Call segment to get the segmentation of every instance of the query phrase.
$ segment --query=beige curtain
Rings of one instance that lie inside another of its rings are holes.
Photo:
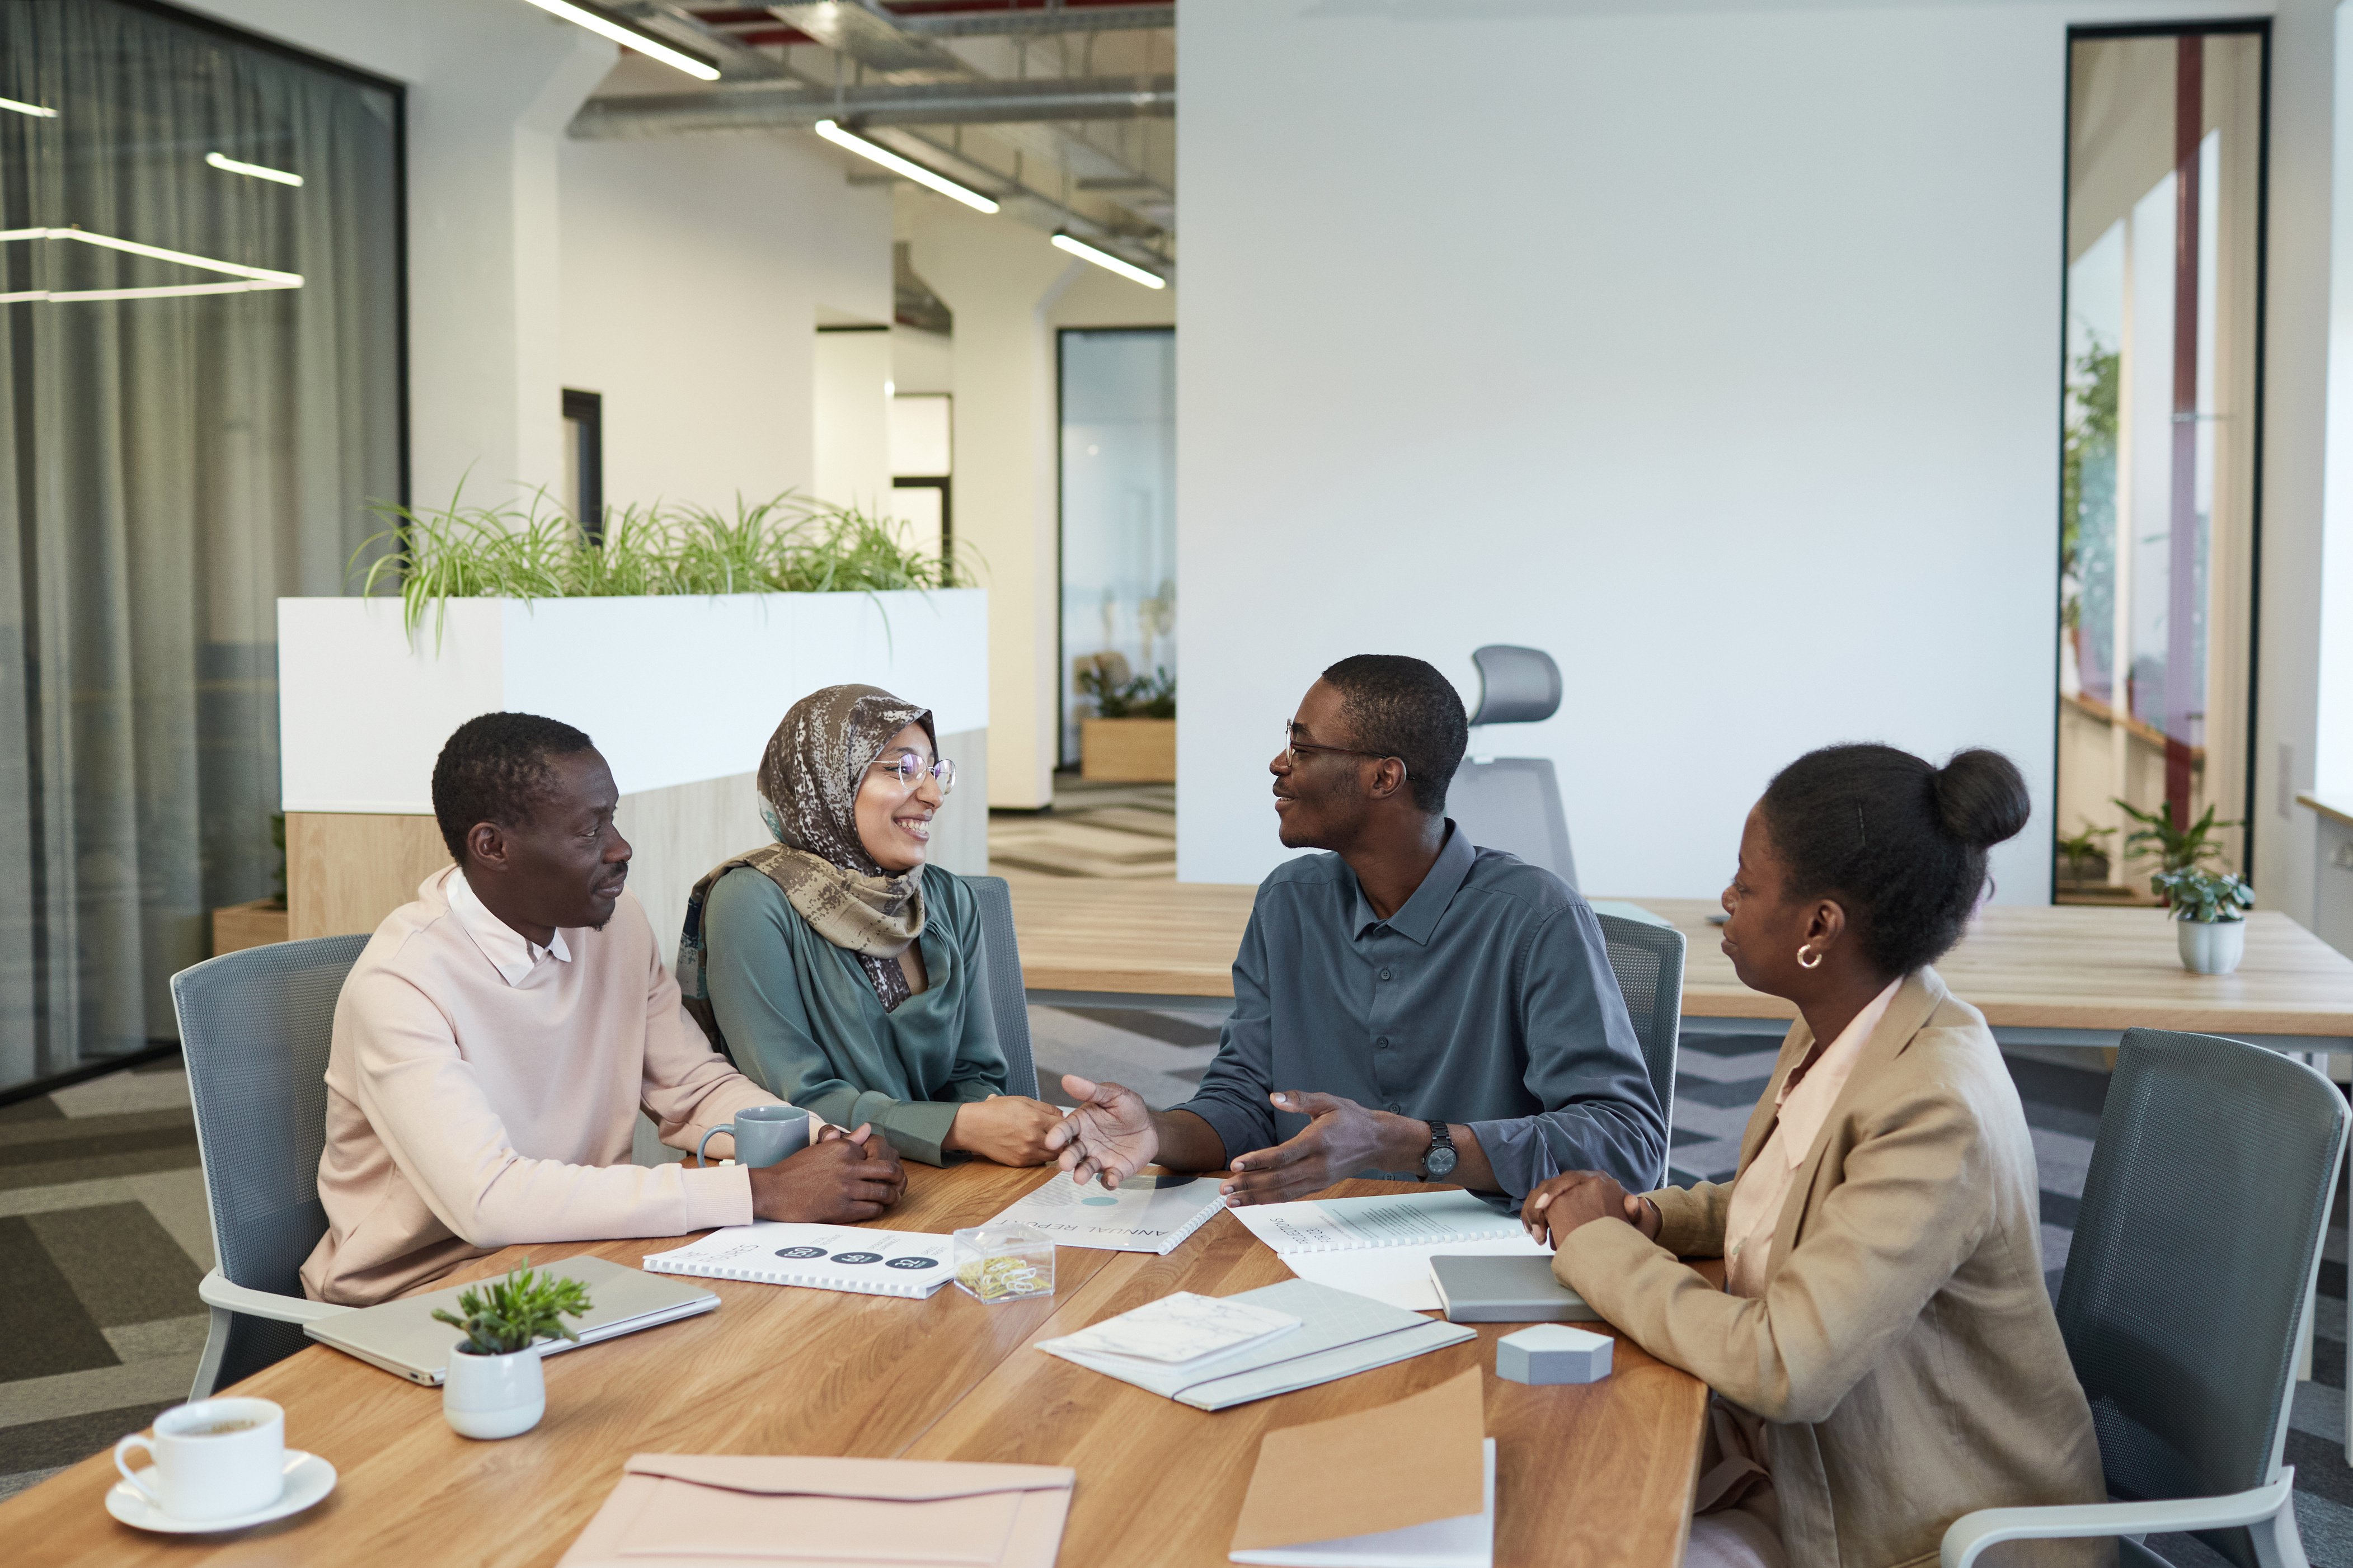
[[[207,910],[271,892],[278,789],[275,598],[342,592],[353,551],[383,525],[368,508],[400,492],[398,101],[394,91],[163,12],[99,0],[0,0],[0,96],[58,110],[54,119],[0,112],[0,229],[69,226],[168,249],[301,275],[301,289],[205,296],[0,303],[0,1088],[174,1037],[168,977],[208,953]],[[0,292],[160,287],[227,280],[185,266],[50,238],[0,244]],[[210,167],[209,153],[301,174],[301,187]]]

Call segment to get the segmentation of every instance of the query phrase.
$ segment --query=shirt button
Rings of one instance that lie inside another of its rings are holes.
[[[1401,1102],[1390,1102],[1386,1109],[1390,1114],[1402,1114],[1403,1109]]]
[[[1390,969],[1384,967],[1378,971],[1378,978],[1383,981],[1388,981],[1392,977]]]
[[[1389,1047],[1391,1042],[1388,1037],[1379,1037],[1375,1041],[1376,1047],[1379,1048],[1386,1048]]]

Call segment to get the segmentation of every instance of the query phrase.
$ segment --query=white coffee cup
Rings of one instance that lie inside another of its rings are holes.
[[[228,1519],[269,1507],[281,1498],[284,1482],[284,1415],[280,1405],[259,1397],[232,1397],[204,1400],[166,1409],[154,1419],[153,1438],[135,1433],[120,1440],[113,1452],[118,1468],[131,1486],[168,1516],[185,1521]],[[134,1475],[124,1457],[134,1446],[150,1451],[154,1465]]]

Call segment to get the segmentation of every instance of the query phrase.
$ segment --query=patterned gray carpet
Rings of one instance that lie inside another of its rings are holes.
[[[0,1110],[0,1277],[10,1288],[0,1293],[0,1497],[103,1448],[187,1394],[206,1327],[194,1290],[212,1255],[184,1076],[172,1065],[118,1074]],[[1050,1099],[1062,1071],[1118,1079],[1162,1106],[1187,1099],[1216,1049],[1218,1012],[1032,1007],[1034,1050]],[[2285,1458],[2296,1467],[2298,1519],[2314,1564],[2353,1564],[2353,1474],[2341,1449],[2346,1394],[2346,1205],[2342,1195],[2323,1271],[2314,1380],[2298,1386]],[[1672,1164],[1675,1180],[1723,1179],[1732,1173],[1740,1131],[1765,1084],[1778,1041],[1771,1037],[1687,1037],[1675,1098]],[[2107,1079],[2089,1068],[2015,1055],[2010,1061],[2033,1131],[2041,1172],[2045,1258],[2054,1289],[2063,1265]],[[2223,1560],[2183,1537],[2149,1543],[2181,1568],[2206,1568]]]

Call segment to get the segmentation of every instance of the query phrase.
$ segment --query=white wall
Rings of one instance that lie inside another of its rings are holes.
[[[890,428],[893,334],[887,329],[818,331],[814,339],[814,492],[825,500],[860,507],[873,515],[890,515],[892,501]],[[889,216],[888,197],[880,192],[870,192],[880,206],[887,248]]]
[[[891,304],[889,195],[844,184],[839,159],[807,137],[746,132],[642,141],[565,142],[561,155],[562,291],[561,384],[602,394],[606,500],[610,503],[689,500],[723,508],[814,484],[820,466],[813,443],[817,308],[822,304],[888,320]],[[557,421],[557,392],[547,388],[543,410],[551,428]]]
[[[2056,628],[2054,568],[2066,25],[2244,11],[2230,5],[1576,5],[1414,10],[1264,0],[1189,0],[1180,39],[1187,308],[1179,330],[1180,876],[1253,880],[1283,858],[1266,801],[1268,739],[1323,665],[1357,650],[1417,653],[1470,685],[1469,650],[1495,640],[1549,647],[1568,678],[1561,715],[1484,743],[1556,758],[1585,884],[1598,891],[1708,897],[1722,887],[1745,810],[1774,770],[1813,744],[1868,737],[1937,756],[1968,743],[2007,751],[2035,787],[2037,822],[1996,858],[2002,900],[2046,899]],[[2312,222],[2282,210],[2326,166],[2327,86],[2296,50],[2326,40],[2326,6],[2290,6],[2276,44],[2263,675],[2268,730],[2291,732],[2315,634],[2275,574],[2311,564],[2317,470],[2318,363],[2283,340],[2316,331]],[[2259,833],[2259,881],[2275,873],[2283,832]]]

